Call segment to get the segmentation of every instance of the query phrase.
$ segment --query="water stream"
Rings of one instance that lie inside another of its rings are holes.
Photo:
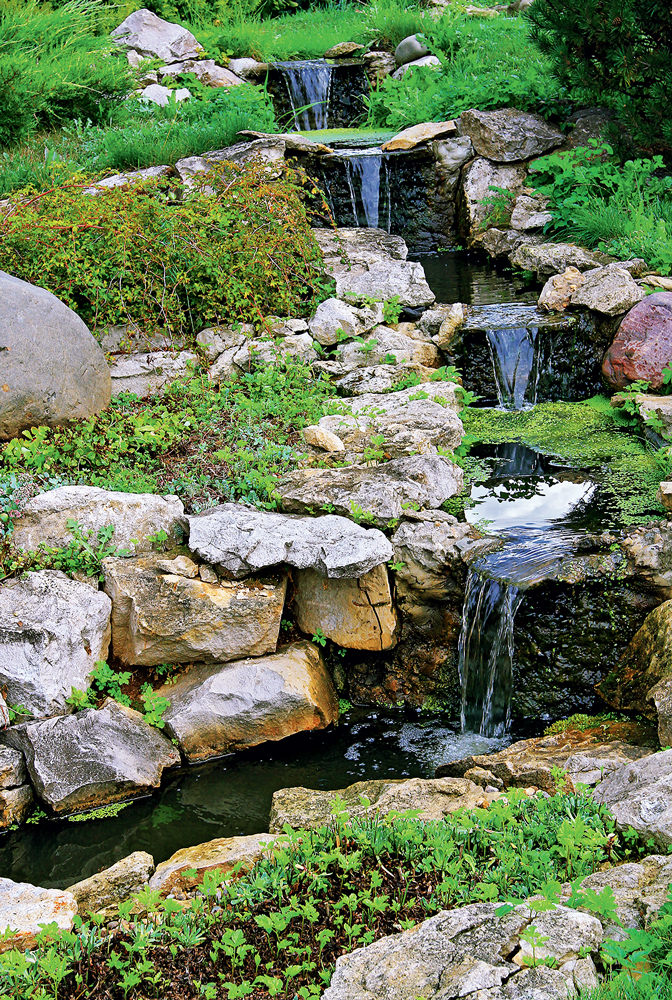
[[[295,60],[297,61],[278,62],[273,65],[280,71],[285,83],[294,118],[294,125],[297,130],[305,130],[326,129],[328,126],[333,67],[324,60]]]
[[[335,196],[333,181],[334,177],[333,171],[324,172],[324,183],[331,210],[337,225],[376,228],[382,228],[390,233],[392,208],[388,159],[378,147],[368,149],[342,149],[330,159],[343,168],[350,203]]]

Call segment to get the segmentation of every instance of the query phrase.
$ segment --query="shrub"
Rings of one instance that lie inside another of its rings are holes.
[[[56,10],[48,10],[34,0],[25,4],[4,4],[0,15],[0,147],[22,140],[37,127],[51,128],[70,118],[81,116],[96,122],[105,121],[130,89],[130,72],[126,59],[106,36],[96,36],[97,20],[105,8],[101,0],[71,0]]]
[[[669,94],[672,87],[672,22],[668,0],[576,0],[536,0],[525,14],[531,23],[531,37],[551,61],[554,74],[576,100],[607,105],[617,110],[619,118],[644,149],[672,154],[672,122],[669,115]]]
[[[239,167],[222,163],[206,176],[214,194],[207,194],[204,180],[181,203],[162,196],[156,182],[127,189],[111,189],[94,197],[82,196],[83,181],[72,182],[29,199],[0,219],[0,268],[50,290],[82,317],[92,330],[133,321],[147,332],[162,329],[170,333],[194,333],[205,326],[233,320],[254,321],[269,313],[285,315],[308,314],[320,293],[320,253],[299,197],[298,176],[287,171],[280,180],[271,181],[266,166]]]

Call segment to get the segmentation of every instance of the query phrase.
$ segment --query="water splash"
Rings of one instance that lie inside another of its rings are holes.
[[[294,125],[297,130],[312,130],[328,128],[329,109],[332,81],[333,67],[324,60],[299,60],[286,62],[278,62],[274,64],[280,72],[286,85],[294,117]]]
[[[521,409],[536,402],[536,381],[535,346],[537,329],[533,327],[487,329],[486,334],[500,407],[508,409]]]

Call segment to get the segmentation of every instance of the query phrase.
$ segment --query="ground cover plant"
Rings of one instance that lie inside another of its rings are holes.
[[[299,196],[299,175],[287,172],[283,179],[270,179],[263,165],[241,169],[226,163],[209,171],[207,185],[197,180],[188,197],[176,202],[171,183],[162,196],[156,183],[130,189],[109,189],[93,197],[81,195],[88,182],[77,179],[11,206],[0,218],[0,268],[50,290],[82,317],[94,334],[109,325],[135,322],[148,334],[161,329],[167,334],[194,335],[204,327],[230,321],[260,321],[266,314],[308,315],[321,296],[326,297],[320,271],[321,255]]]
[[[162,899],[157,891],[144,890],[135,903],[121,903],[119,931],[103,937],[100,918],[79,925],[71,934],[46,928],[33,962],[16,951],[0,955],[0,981],[7,995],[20,1000],[42,996],[104,998],[206,998],[210,1000],[250,996],[254,1000],[319,996],[328,983],[336,957],[440,911],[476,901],[523,900],[540,892],[549,900],[557,899],[561,881],[573,881],[575,903],[588,902],[606,912],[614,905],[607,892],[590,900],[579,890],[580,879],[607,862],[638,852],[636,840],[616,833],[607,811],[582,793],[529,798],[522,790],[510,789],[507,801],[495,802],[488,808],[449,814],[443,821],[422,822],[412,814],[351,820],[338,799],[334,804],[334,823],[315,832],[287,830],[273,853],[247,873],[207,874],[190,904]]]

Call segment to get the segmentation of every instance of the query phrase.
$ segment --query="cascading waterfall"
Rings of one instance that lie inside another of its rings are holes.
[[[486,334],[500,406],[509,409],[521,409],[536,402],[536,373],[535,354],[536,328],[524,327],[510,328],[487,329]]]
[[[391,228],[391,197],[388,159],[378,147],[370,149],[342,150],[332,158],[334,163],[342,164],[347,190],[349,194],[349,205],[342,199],[334,198],[333,185],[330,181],[330,171],[324,174],[325,186],[332,211],[337,224],[357,227],[382,228],[389,232]]]
[[[281,73],[286,85],[294,117],[294,125],[297,130],[309,130],[324,129],[328,128],[329,108],[333,67],[324,60],[296,60],[298,61],[280,62],[274,64]]]
[[[461,687],[461,726],[463,731],[473,731],[488,737],[503,736],[509,725],[513,675],[512,671],[514,650],[513,626],[516,612],[524,594],[513,584],[481,575],[477,568],[469,571],[458,650]]]

